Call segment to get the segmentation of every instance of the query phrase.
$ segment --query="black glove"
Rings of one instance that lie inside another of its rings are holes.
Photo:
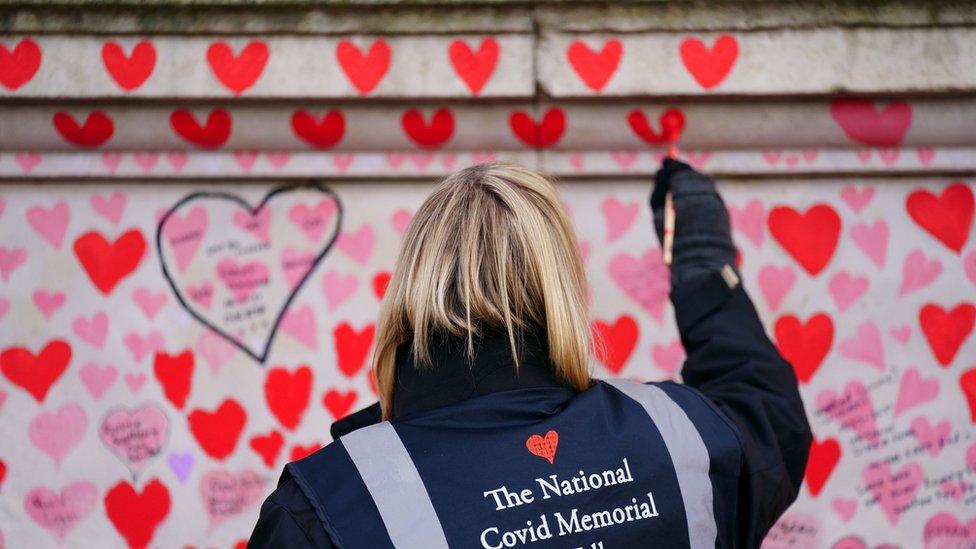
[[[675,214],[675,226],[672,251],[671,276],[672,288],[704,275],[719,271],[727,264],[735,268],[736,251],[732,240],[728,212],[711,178],[696,171],[689,164],[669,158],[664,158],[661,169],[655,174],[655,183],[650,202],[655,228],[659,242],[663,243],[665,196],[671,190]]]

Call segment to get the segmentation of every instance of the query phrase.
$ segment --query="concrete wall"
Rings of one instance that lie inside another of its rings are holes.
[[[374,399],[366,365],[375,314],[406,223],[435,179],[461,166],[494,158],[515,160],[556,174],[581,240],[590,281],[593,327],[611,343],[612,354],[594,358],[595,375],[658,379],[677,376],[682,353],[666,298],[668,287],[645,205],[652,175],[671,140],[685,159],[717,177],[730,206],[745,279],[769,332],[799,372],[816,442],[801,498],[767,540],[768,547],[956,547],[972,543],[976,477],[976,338],[973,332],[976,250],[973,243],[973,175],[976,169],[976,7],[970,2],[630,2],[605,5],[570,2],[53,2],[1,1],[0,7],[0,546],[229,546],[247,538],[261,501],[285,462],[328,441],[328,422]],[[131,517],[124,510],[140,504],[157,512]],[[262,276],[234,275],[228,261]]]

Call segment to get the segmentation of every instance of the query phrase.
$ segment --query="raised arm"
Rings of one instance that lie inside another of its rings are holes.
[[[738,428],[743,448],[743,467],[739,490],[737,547],[758,547],[769,528],[795,499],[800,488],[812,438],[793,370],[768,338],[735,267],[735,255],[726,208],[711,179],[682,162],[666,159],[655,179],[655,187],[650,200],[657,236],[662,241],[665,193],[672,192],[676,218],[671,276],[672,288],[671,297],[681,338],[688,357],[682,369],[683,382],[709,397]]]

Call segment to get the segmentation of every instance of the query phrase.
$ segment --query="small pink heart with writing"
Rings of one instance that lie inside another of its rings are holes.
[[[143,286],[135,290],[132,295],[133,300],[147,317],[148,319],[152,320],[167,302],[167,294],[164,292],[153,292]]]
[[[62,200],[57,202],[50,208],[37,205],[28,209],[26,216],[29,224],[35,232],[56,249],[60,249],[69,223],[70,211],[67,202]]]
[[[132,409],[116,409],[105,416],[100,426],[99,435],[103,444],[124,463],[133,476],[138,476],[155,456],[160,454],[166,444],[169,434],[169,420],[164,411],[155,405],[148,404],[141,407]]]
[[[606,230],[606,242],[613,242],[625,233],[632,225],[639,211],[639,203],[635,201],[634,202],[622,203],[615,197],[608,197],[601,203],[601,210],[603,214]]]
[[[315,264],[316,258],[315,252],[311,251],[297,251],[289,246],[282,253],[281,264],[286,281],[291,288],[295,287],[300,283]]]
[[[288,213],[289,220],[301,229],[307,238],[313,243],[320,243],[331,220],[337,211],[336,202],[330,199],[323,199],[311,207],[303,203],[299,203],[292,206]]]
[[[67,536],[91,511],[99,503],[99,492],[95,485],[89,481],[79,481],[66,485],[59,493],[44,487],[35,487],[26,494],[24,501],[24,507],[29,517],[57,539],[60,545]]]
[[[65,293],[60,291],[50,292],[43,290],[38,290],[33,293],[32,298],[36,306],[47,319],[50,319],[53,314],[64,305],[66,298]]]
[[[840,195],[843,201],[856,213],[860,213],[871,201],[875,194],[875,190],[873,186],[865,186],[859,189],[853,185],[848,185],[841,190]]]
[[[269,269],[264,262],[256,260],[245,263],[240,263],[230,258],[226,258],[219,261],[216,266],[216,273],[218,278],[227,288],[232,293],[237,304],[244,304],[252,294],[261,287],[267,285],[270,277]]]
[[[885,365],[884,351],[880,331],[873,322],[868,321],[859,325],[855,335],[840,342],[839,351],[841,355],[873,366],[883,372]]]
[[[902,281],[899,290],[899,295],[902,296],[925,287],[934,282],[940,275],[942,271],[942,263],[937,259],[927,259],[919,248],[908,253],[905,259],[902,271]]]
[[[322,284],[322,289],[328,306],[330,310],[334,310],[338,307],[355,292],[358,286],[358,279],[353,275],[348,275],[344,276],[336,272],[330,270],[323,275]]]
[[[123,214],[127,199],[125,193],[121,191],[115,191],[107,198],[97,192],[90,197],[90,203],[93,211],[108,220],[114,224],[118,224]]]
[[[958,503],[964,498],[970,487],[965,481],[961,480],[955,482],[950,479],[944,479],[940,485],[940,490],[942,494],[951,500]]]
[[[256,213],[240,210],[235,211],[233,218],[234,224],[259,240],[266,243],[270,240],[270,209],[266,208],[262,208]]]
[[[667,345],[658,345],[656,344],[652,346],[652,359],[656,365],[670,376],[674,376],[678,368],[681,364],[685,356],[685,352],[680,340],[675,340]]]
[[[740,232],[744,235],[757,247],[761,245],[764,237],[764,229],[766,213],[763,203],[757,199],[752,199],[744,207],[740,208],[734,205],[730,204],[728,208],[732,228]]]
[[[100,366],[92,362],[87,362],[79,371],[79,376],[86,388],[95,400],[99,400],[110,387],[115,383],[118,373],[116,367],[110,364],[104,366]]]
[[[28,428],[28,435],[33,444],[40,450],[51,458],[59,466],[68,453],[82,441],[87,424],[87,417],[83,408],[76,403],[71,403],[61,406],[56,412],[41,412],[30,421]]]
[[[313,350],[317,348],[317,322],[312,308],[308,304],[297,308],[291,308],[286,311],[281,323],[281,327],[284,332],[294,338],[301,343],[307,348]]]
[[[363,224],[354,233],[342,232],[339,237],[336,244],[339,250],[357,262],[364,265],[367,264],[372,253],[375,239],[373,230],[371,226],[367,224]]]
[[[829,389],[821,391],[816,398],[817,407],[831,417],[841,423],[843,427],[853,430],[858,436],[873,446],[878,445],[880,436],[876,426],[875,411],[870,394],[864,384],[858,380],[852,380],[846,384],[843,393],[839,394]]]
[[[869,285],[868,278],[864,276],[855,276],[846,271],[841,271],[832,277],[828,283],[828,290],[840,312],[843,312],[849,308],[851,304],[867,291]]]
[[[927,418],[920,416],[911,421],[911,429],[916,439],[922,447],[932,456],[937,456],[947,443],[951,436],[951,423],[947,420],[941,421],[934,426],[932,426]]]
[[[854,225],[850,231],[851,237],[855,244],[874,264],[880,268],[884,266],[889,238],[889,229],[887,223],[883,220],[877,220],[871,225],[860,223]]]
[[[89,319],[83,316],[79,316],[74,319],[72,323],[73,332],[81,339],[98,349],[102,349],[108,330],[108,317],[106,313],[102,312],[97,312]]]
[[[192,301],[200,306],[204,309],[209,310],[211,306],[214,293],[213,285],[208,281],[205,281],[198,285],[187,284],[187,294]]]
[[[970,549],[976,545],[976,517],[970,519],[967,523],[963,524],[953,515],[947,512],[943,512],[932,516],[925,524],[923,532],[924,549]]]
[[[123,336],[123,342],[128,349],[135,362],[141,362],[144,357],[155,352],[164,347],[164,341],[162,333],[155,329],[144,336],[142,336],[135,332],[129,332]]]
[[[169,242],[174,254],[179,271],[183,273],[195,256],[198,249],[202,243],[209,224],[207,211],[201,206],[193,206],[186,215],[182,217],[177,211],[170,214],[163,229],[163,234]]]
[[[891,523],[897,524],[903,512],[914,498],[924,479],[924,473],[922,467],[916,462],[906,464],[897,471],[892,472],[890,463],[882,462],[875,462],[866,466],[862,472],[862,479],[866,487]]]
[[[254,471],[246,470],[236,474],[222,470],[214,470],[207,473],[201,478],[200,491],[204,509],[209,521],[212,526],[250,511],[253,505],[264,497],[266,489],[267,478]]]
[[[831,502],[831,506],[844,523],[849,522],[853,517],[857,511],[858,503],[856,499],[836,498]]]
[[[937,377],[923,378],[917,367],[910,367],[902,375],[894,408],[894,413],[896,417],[907,410],[934,400],[939,395],[940,385]]]
[[[147,376],[143,373],[135,373],[129,372],[124,374],[123,378],[126,384],[129,388],[131,392],[136,393],[141,389],[147,378]]]

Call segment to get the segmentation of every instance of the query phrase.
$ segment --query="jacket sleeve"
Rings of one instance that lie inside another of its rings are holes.
[[[723,272],[715,272],[673,289],[671,296],[681,337],[687,356],[682,371],[683,383],[697,389],[716,404],[738,428],[743,452],[743,462],[738,491],[736,547],[759,547],[765,535],[779,517],[796,498],[802,482],[812,437],[792,367],[779,353],[767,336],[754,307],[734,270],[727,265]]]
[[[319,521],[313,507],[293,478],[284,474],[277,489],[266,499],[261,508],[259,518],[247,545],[248,549],[285,549],[300,548],[332,549],[336,547]]]

